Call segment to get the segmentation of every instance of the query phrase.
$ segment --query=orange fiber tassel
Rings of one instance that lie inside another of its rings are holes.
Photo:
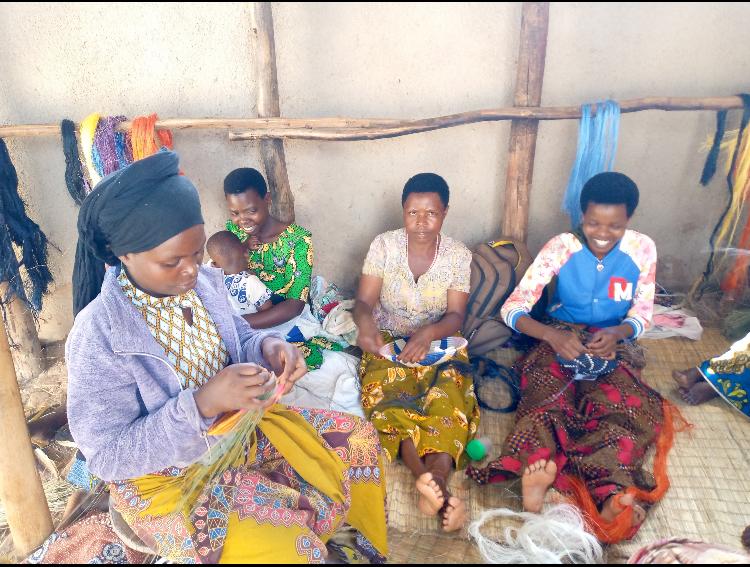
[[[652,504],[662,500],[670,485],[667,473],[667,457],[673,445],[675,432],[685,431],[693,427],[681,414],[677,408],[667,400],[663,400],[663,413],[664,419],[662,429],[656,441],[656,452],[654,460],[654,475],[657,486],[649,492],[633,487],[627,488],[624,493],[615,496],[615,504],[625,509],[612,521],[608,522],[602,518],[597,506],[582,480],[570,476],[566,477],[571,486],[574,502],[580,509],[594,535],[603,543],[614,544],[633,537],[637,533],[639,526],[632,526],[633,507],[621,504],[620,500],[625,493],[631,495],[638,501]]]
[[[726,275],[721,285],[721,289],[726,293],[731,294],[736,300],[747,285],[748,267],[750,267],[750,249],[750,217],[746,223],[739,243],[737,247],[738,251],[738,255],[732,267]]]
[[[161,142],[161,146],[165,146],[171,150],[175,149],[174,148],[173,143],[173,136],[171,130],[160,129],[155,132],[159,138]]]
[[[173,149],[173,137],[171,131],[167,130],[155,130],[155,124],[159,118],[156,113],[149,116],[144,116],[138,117],[133,120],[131,132],[131,144],[134,162],[154,154],[163,146]]]

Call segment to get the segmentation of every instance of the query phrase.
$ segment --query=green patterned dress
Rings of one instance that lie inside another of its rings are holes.
[[[275,295],[285,299],[295,299],[308,303],[313,265],[313,246],[311,232],[297,224],[290,224],[273,242],[261,244],[258,249],[249,251],[248,267]],[[323,361],[323,349],[342,351],[341,346],[323,337],[313,337],[304,341],[289,340],[302,351],[309,369],[313,370],[319,368]],[[231,221],[227,221],[226,228],[238,237],[242,243],[249,237],[241,228]]]

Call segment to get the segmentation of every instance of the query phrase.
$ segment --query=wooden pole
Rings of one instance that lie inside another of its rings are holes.
[[[52,521],[38,472],[29,436],[8,338],[4,325],[0,335],[0,497],[4,505],[16,552],[20,557],[25,557],[45,540],[53,530]],[[7,283],[0,284],[0,296],[4,297],[7,292]]]
[[[482,122],[519,119],[550,120],[580,119],[581,115],[580,106],[559,107],[517,107],[477,110],[451,115],[422,119],[351,118],[343,117],[303,118],[287,118],[277,117],[244,119],[222,118],[184,118],[159,120],[156,124],[156,129],[185,130],[229,130],[234,140],[254,140],[266,138],[280,138],[339,141],[381,139]],[[739,109],[743,108],[742,100],[736,96],[721,97],[649,97],[619,101],[621,112],[626,113],[654,110],[667,111],[709,111]],[[37,124],[33,125],[12,125],[0,126],[0,138],[50,136],[60,136],[60,124]],[[121,131],[130,131],[132,122],[123,122],[117,128]]]
[[[507,169],[502,231],[505,236],[525,242],[528,234],[529,202],[533,173],[538,124],[537,120],[517,119],[512,121]],[[549,2],[523,2],[522,19],[516,87],[513,105],[520,107],[536,107],[540,105],[544,74],[549,16]]]
[[[11,346],[17,378],[20,385],[26,385],[38,377],[43,371],[45,366],[35,320],[32,313],[26,304],[17,298],[13,297],[6,303],[2,303],[3,318]],[[5,299],[0,295],[0,300]]]
[[[256,75],[258,79],[258,114],[261,118],[280,117],[280,109],[272,10],[270,2],[254,2],[254,24]],[[272,213],[280,220],[287,223],[295,222],[294,199],[289,184],[282,139],[263,139],[260,144],[261,154],[272,199]]]
[[[284,122],[269,122],[244,131],[230,127],[229,141],[256,140],[272,137],[291,139],[327,141],[355,141],[384,139],[470,124],[508,120],[526,119],[535,121],[577,119],[581,117],[580,107],[556,107],[534,108],[515,107],[474,111],[433,118],[413,120],[325,118],[309,119],[280,119]],[[740,97],[721,97],[710,99],[693,99],[653,98],[622,101],[621,112],[626,113],[650,110],[676,111],[715,110],[739,109],[743,107]]]

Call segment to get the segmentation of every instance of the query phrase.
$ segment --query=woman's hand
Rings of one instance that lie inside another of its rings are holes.
[[[308,372],[308,369],[304,359],[297,347],[283,340],[276,337],[267,337],[262,344],[262,352],[265,359],[269,364],[276,375],[279,383],[284,384],[283,394],[289,393],[296,382]]]
[[[431,342],[433,341],[432,332],[427,328],[421,328],[410,337],[402,351],[397,358],[400,362],[409,363],[418,363],[426,356],[429,351]]]
[[[595,332],[587,344],[588,349],[591,354],[606,359],[614,359],[616,354],[617,344],[624,338],[616,327],[601,329]]]
[[[225,412],[243,409],[264,409],[270,404],[268,400],[264,401],[259,398],[274,390],[275,383],[268,370],[254,363],[242,363],[227,366],[194,393],[194,398],[199,411],[204,418],[213,418]]]
[[[557,354],[566,359],[571,360],[576,358],[587,351],[586,347],[583,345],[577,335],[571,331],[557,329],[548,327],[542,339],[550,345]]]
[[[379,351],[385,345],[381,334],[375,325],[360,325],[358,329],[357,345],[364,351],[375,355],[379,355]]]
[[[385,344],[373,316],[374,307],[379,300],[383,279],[370,275],[361,276],[353,313],[353,317],[358,330],[357,345],[365,352],[378,356],[380,350]]]

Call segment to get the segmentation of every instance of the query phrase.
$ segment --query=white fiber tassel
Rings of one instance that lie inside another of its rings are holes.
[[[559,504],[551,507],[541,514],[520,513],[507,509],[487,510],[469,526],[469,534],[477,543],[480,553],[485,561],[492,564],[560,564],[564,563],[591,564],[603,562],[603,549],[596,537],[586,531],[583,518],[577,508],[566,504]],[[495,541],[482,535],[480,531],[484,524],[497,517],[522,520],[523,524],[519,527],[507,527],[503,530],[504,542]]]

